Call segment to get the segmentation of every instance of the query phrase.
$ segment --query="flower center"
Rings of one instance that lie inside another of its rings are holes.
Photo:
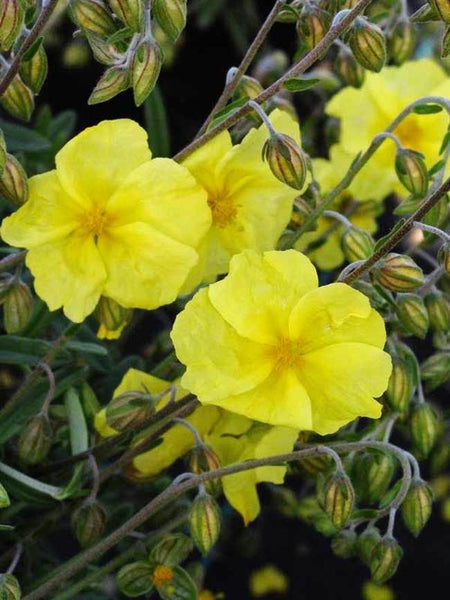
[[[419,124],[414,116],[409,116],[408,118],[401,122],[394,132],[402,144],[407,148],[417,149],[417,148],[420,143],[422,135],[422,132]]]
[[[299,366],[301,355],[301,347],[299,341],[291,340],[287,338],[280,338],[277,344],[270,349],[270,357],[274,363],[274,367],[276,371],[283,370],[287,368],[295,368]]]
[[[207,201],[212,213],[213,223],[220,228],[224,228],[231,224],[235,219],[237,215],[237,208],[231,198],[227,198],[226,196],[210,194]]]
[[[172,570],[168,566],[164,565],[159,565],[153,570],[152,580],[155,586],[161,586],[170,582],[173,578],[174,574]]]
[[[99,237],[103,232],[108,223],[109,219],[108,215],[103,207],[95,207],[89,212],[84,216],[84,220],[83,225],[86,232],[87,233],[96,237]]]

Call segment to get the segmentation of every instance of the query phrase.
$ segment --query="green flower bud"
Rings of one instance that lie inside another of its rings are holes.
[[[104,326],[107,330],[113,331],[119,329],[130,316],[130,310],[122,306],[112,299],[104,296],[101,296],[95,310],[95,315],[100,324]]]
[[[2,0],[0,3],[0,50],[3,52],[9,50],[17,38],[22,26],[24,18],[24,10],[23,3],[19,0]]]
[[[148,39],[139,44],[134,53],[131,68],[131,75],[135,105],[140,106],[145,100],[153,89],[157,81],[163,62],[163,56],[160,48],[154,39]]]
[[[305,48],[309,51],[316,47],[325,36],[328,30],[329,22],[325,12],[318,7],[312,4],[305,4],[302,10],[296,26],[300,41]]]
[[[106,408],[106,421],[109,426],[117,431],[121,431],[143,424],[155,411],[155,398],[151,394],[139,391],[127,391],[113,398]]]
[[[44,48],[41,43],[38,49],[29,60],[23,61],[21,63],[19,71],[21,77],[24,82],[35,94],[39,93],[46,79],[48,70],[48,64],[47,55]]]
[[[98,34],[102,36],[108,37],[116,31],[116,26],[112,17],[105,5],[101,0],[73,0],[70,5],[71,12],[74,20],[83,30],[87,30]]]
[[[5,508],[9,506],[11,502],[10,501],[9,496],[6,490],[2,484],[0,482],[0,509]]]
[[[282,133],[277,133],[271,135],[265,143],[263,147],[262,154],[263,160],[267,161],[272,172],[275,177],[287,185],[300,191],[303,187],[306,179],[307,171],[307,156],[292,138]]]
[[[15,576],[11,574],[0,574],[0,600],[20,600],[22,596],[19,582]]]
[[[392,577],[396,571],[403,554],[403,552],[397,541],[391,536],[385,535],[376,545],[373,549],[370,560],[371,575],[374,582],[379,584],[383,583]]]
[[[193,544],[191,539],[187,536],[181,533],[175,533],[173,534],[166,534],[154,547],[149,556],[149,560],[151,564],[163,564],[170,567],[173,567],[185,561],[193,549]]]
[[[21,461],[29,465],[34,465],[40,463],[45,459],[49,452],[52,444],[53,434],[50,422],[46,415],[40,413],[32,418],[22,431],[18,441],[18,453]]]
[[[189,466],[192,473],[200,474],[215,470],[221,466],[220,461],[217,455],[211,447],[207,445],[200,445],[193,448],[189,458]],[[214,480],[205,481],[204,484],[206,491],[213,496],[218,496],[221,492],[222,488],[221,479],[212,479]]]
[[[106,512],[102,505],[96,500],[89,499],[82,504],[72,513],[71,522],[74,535],[82,548],[88,547],[94,544],[102,535],[106,524]]]
[[[386,45],[384,35],[380,28],[362,17],[358,17],[354,22],[349,33],[349,45],[357,61],[366,69],[377,72],[381,71],[386,61]]]
[[[430,453],[438,437],[438,420],[435,412],[431,405],[427,403],[421,403],[414,406],[411,412],[410,426],[413,445],[423,457],[427,457]]]
[[[413,195],[422,197],[425,196],[428,189],[428,173],[426,165],[421,154],[412,150],[402,148],[397,150],[395,161],[395,169],[400,182]]]
[[[332,550],[336,556],[343,558],[349,558],[355,555],[356,551],[357,534],[353,531],[349,530],[344,530],[339,532],[336,536],[334,536],[331,542],[331,546]]]
[[[393,366],[386,393],[387,400],[389,405],[393,411],[403,414],[408,411],[409,406],[414,389],[414,383],[413,374],[405,362],[398,358],[393,357],[392,362]]]
[[[373,277],[377,283],[391,291],[398,292],[403,292],[412,291],[423,285],[424,281],[424,277],[422,269],[417,265],[411,257],[395,253],[389,253],[379,261],[377,266],[372,272]]]
[[[364,82],[365,78],[365,70],[348,50],[341,49],[336,58],[335,65],[337,74],[344,83],[356,88],[360,88]]]
[[[143,5],[142,0],[108,0],[109,5],[114,13],[125,25],[129,27],[135,32],[139,32],[141,31],[143,16]]]
[[[415,33],[408,20],[405,18],[397,22],[388,39],[388,46],[389,54],[394,64],[400,66],[411,57],[414,49],[415,41]]]
[[[372,452],[374,453],[360,454],[355,457],[353,466],[353,470],[355,474],[355,484],[358,498],[363,502],[370,504],[377,502],[384,496],[388,489],[395,471],[395,462],[392,456],[388,454],[380,452]]]
[[[163,31],[164,31],[171,41],[175,42],[185,27],[187,12],[186,0],[153,0],[152,9],[153,15]]]
[[[450,274],[450,242],[446,242],[439,248],[438,255],[438,259],[441,266],[443,266],[447,274]]]
[[[258,80],[252,77],[246,76],[244,75],[239,83],[239,84],[233,95],[233,98],[238,99],[244,98],[253,99],[257,97],[263,90],[262,86]]]
[[[407,495],[401,507],[401,512],[403,520],[406,526],[413,535],[417,537],[429,519],[432,511],[433,493],[431,488],[424,480],[413,480],[411,484]]]
[[[33,302],[33,298],[28,286],[24,282],[20,281],[10,287],[6,295],[3,303],[4,315],[4,328],[8,334],[16,333],[22,330],[28,323],[32,314]]]
[[[152,573],[151,566],[146,561],[138,561],[124,566],[119,571],[116,576],[116,582],[121,593],[128,597],[138,597],[151,592],[154,586],[152,578]]]
[[[427,382],[427,390],[433,390],[447,381],[450,377],[450,352],[442,352],[438,352],[434,354],[421,364],[421,371],[422,379]]]
[[[406,293],[398,294],[396,300],[396,313],[401,323],[408,332],[424,340],[429,327],[429,321],[428,312],[422,298],[416,294]]]
[[[425,4],[418,9],[410,18],[410,22],[415,23],[420,23],[434,21],[439,21],[439,16],[436,12],[432,7],[431,4]]]
[[[114,65],[117,59],[118,51],[115,46],[109,43],[99,35],[92,32],[87,31],[85,35],[96,61],[103,65],[110,66]]]
[[[378,529],[374,527],[369,527],[358,537],[357,542],[357,550],[359,555],[361,559],[365,564],[369,566],[370,564],[372,552],[381,539],[381,536]]]
[[[435,290],[427,294],[425,298],[425,304],[428,311],[431,327],[434,331],[447,333],[450,329],[450,305],[447,299],[442,292]]]
[[[444,23],[450,24],[450,4],[449,0],[428,0],[429,3],[434,12],[435,12]]]
[[[333,463],[333,459],[329,455],[325,454],[318,454],[320,455],[302,458],[298,463],[300,470],[304,473],[311,476],[315,476],[319,473],[328,470]]]
[[[0,195],[8,201],[18,206],[24,204],[28,198],[28,185],[27,174],[18,160],[12,154],[6,154],[6,158],[3,170],[0,176]]]
[[[343,234],[341,240],[341,245],[345,258],[350,262],[367,259],[372,255],[375,244],[371,235],[357,226],[351,226],[346,229]]]
[[[204,555],[208,554],[211,549],[214,545],[219,537],[221,524],[221,515],[220,508],[216,501],[212,496],[205,494],[199,494],[195,499],[192,505],[189,515],[189,519],[191,536],[198,550]]]
[[[349,477],[343,472],[335,472],[324,482],[321,499],[324,510],[330,518],[334,526],[338,529],[342,529],[348,522],[352,513],[354,504],[354,492],[352,484]]]
[[[130,80],[129,74],[127,69],[114,66],[107,69],[100,78],[97,84],[91,94],[88,100],[88,104],[92,105],[104,102],[112,98],[128,88]]]
[[[16,75],[4,93],[0,98],[0,104],[4,110],[17,119],[25,121],[29,121],[34,109],[34,97],[32,91],[25,85],[20,76]]]

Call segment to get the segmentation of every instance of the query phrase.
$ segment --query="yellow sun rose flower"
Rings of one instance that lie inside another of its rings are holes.
[[[93,311],[101,295],[111,298],[124,307],[153,309],[173,301],[198,258],[195,248],[210,226],[211,216],[206,203],[206,194],[185,168],[168,159],[151,159],[146,132],[136,123],[127,119],[102,122],[85,130],[66,144],[56,156],[56,170],[30,178],[30,199],[2,223],[1,236],[9,244],[28,249],[26,263],[34,276],[36,293],[54,310],[63,307],[64,313],[73,321],[80,322]]]
[[[383,351],[386,336],[384,322],[363,294],[342,283],[336,283],[318,288],[317,272],[307,257],[294,250],[265,252],[262,256],[250,250],[232,258],[229,275],[221,281],[200,290],[177,317],[171,334],[179,360],[187,367],[181,382],[184,388],[197,395],[201,403],[215,405],[264,423],[329,434],[359,416],[379,418],[382,406],[374,399],[385,391],[391,370],[390,356]]]
[[[206,191],[213,222],[198,249],[200,258],[182,289],[186,293],[192,290],[202,281],[211,282],[219,275],[227,272],[230,258],[245,249],[262,251],[274,249],[290,218],[294,198],[301,193],[281,182],[273,175],[267,163],[262,161],[262,148],[269,135],[265,124],[256,129],[252,129],[239,144],[233,146],[229,131],[224,131],[189,156],[183,163]],[[300,145],[300,132],[298,124],[288,113],[277,109],[270,114],[270,119],[276,130],[288,135]]]
[[[384,130],[408,104],[425,96],[433,95],[448,98],[450,94],[450,78],[434,59],[426,58],[420,60],[408,62],[399,67],[393,66],[386,67],[379,73],[367,72],[363,86],[358,89],[347,87],[336,94],[327,105],[327,113],[340,119],[340,148],[349,155],[349,164],[359,151],[367,149],[373,138]],[[438,113],[425,115],[411,113],[393,132],[404,146],[423,153],[428,167],[434,165],[439,159],[439,151],[449,120],[447,112],[444,110]],[[356,177],[352,186],[360,187],[361,193],[355,195],[361,200],[385,196],[394,191],[405,197],[408,193],[399,182],[394,169],[395,149],[393,142],[386,140]]]
[[[276,566],[269,564],[259,569],[254,571],[251,575],[249,583],[250,590],[252,597],[259,598],[269,594],[286,594],[289,587],[289,582],[285,574],[279,570]]]

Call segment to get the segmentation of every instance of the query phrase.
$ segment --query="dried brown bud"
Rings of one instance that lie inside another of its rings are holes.
[[[2,172],[0,176],[0,196],[18,206],[24,204],[28,198],[28,184],[27,175],[18,160],[12,155],[6,154],[5,164]]]
[[[138,45],[134,53],[131,68],[131,76],[135,103],[137,107],[143,103],[153,89],[157,81],[162,66],[163,60],[162,52],[157,42],[153,39],[147,39]]]
[[[106,522],[106,513],[102,505],[96,500],[89,499],[73,512],[71,520],[73,532],[81,547],[84,548],[88,547],[95,543],[101,536],[104,530]]]

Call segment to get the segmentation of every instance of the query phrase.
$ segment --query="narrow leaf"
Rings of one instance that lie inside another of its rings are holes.
[[[314,78],[290,78],[283,83],[283,87],[287,90],[294,93],[297,92],[301,92],[311,88],[321,81],[320,79]]]

